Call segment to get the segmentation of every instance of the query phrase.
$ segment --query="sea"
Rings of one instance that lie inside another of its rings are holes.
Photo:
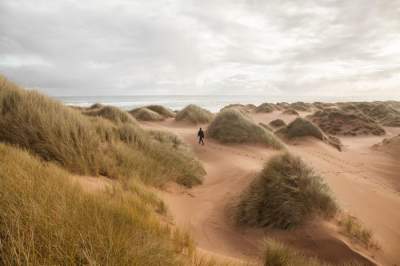
[[[204,108],[212,112],[218,112],[223,107],[229,104],[241,103],[242,104],[253,104],[258,105],[264,102],[274,102],[274,100],[269,97],[257,95],[138,95],[134,96],[64,96],[54,97],[68,105],[87,107],[95,103],[100,103],[104,105],[110,105],[118,107],[125,110],[130,110],[134,108],[145,106],[151,104],[163,105],[172,109],[173,110],[180,110],[190,104],[195,104]]]

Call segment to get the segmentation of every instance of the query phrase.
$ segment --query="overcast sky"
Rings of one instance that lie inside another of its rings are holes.
[[[26,87],[38,89],[50,95],[121,95],[148,94],[249,94],[272,95],[285,97],[299,95],[315,100],[333,96],[350,96],[356,99],[400,99],[400,0],[304,0],[300,1],[270,0],[237,1],[233,0],[176,0],[172,1],[156,0],[120,0],[116,1],[58,0],[0,0],[0,73]]]

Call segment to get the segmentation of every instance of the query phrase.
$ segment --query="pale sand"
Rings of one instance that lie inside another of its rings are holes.
[[[365,225],[373,230],[376,238],[382,247],[381,251],[367,250],[340,235],[334,222],[314,221],[294,231],[286,232],[275,230],[266,230],[235,227],[229,217],[229,208],[243,189],[248,185],[267,160],[279,152],[258,145],[223,145],[207,138],[205,147],[196,144],[196,132],[199,127],[175,122],[171,119],[163,122],[151,123],[143,123],[143,127],[174,132],[193,148],[195,154],[203,164],[207,172],[203,185],[188,189],[171,184],[161,195],[175,219],[177,225],[188,230],[193,236],[200,248],[215,253],[230,257],[254,260],[260,257],[260,248],[265,237],[274,237],[292,245],[308,254],[336,263],[354,259],[370,264],[364,257],[379,264],[390,265],[400,262],[398,257],[400,238],[397,228],[400,223],[400,216],[394,212],[400,207],[400,198],[395,189],[397,166],[387,158],[376,154],[369,147],[374,143],[379,142],[381,138],[360,140],[356,142],[349,140],[344,141],[347,150],[341,153],[329,146],[316,140],[304,139],[288,145],[290,151],[301,156],[319,173],[324,176],[342,208],[360,219]],[[252,115],[256,121],[266,123],[279,117],[289,122],[296,117],[275,112],[271,114],[258,114]],[[383,163],[385,171],[380,167]]]
[[[206,253],[215,254],[223,258],[232,258],[247,261],[256,261],[260,258],[262,242],[265,237],[276,238],[297,248],[308,254],[313,255],[334,263],[355,259],[368,265],[374,262],[380,265],[400,265],[400,165],[397,159],[372,149],[372,145],[380,142],[383,138],[393,136],[400,133],[399,129],[388,129],[388,135],[381,137],[361,137],[341,138],[345,148],[343,153],[315,139],[304,139],[293,141],[288,145],[289,151],[300,156],[320,174],[322,175],[332,190],[341,208],[358,218],[368,228],[372,229],[375,238],[381,246],[381,250],[365,249],[338,233],[338,229],[334,222],[315,220],[297,230],[286,232],[271,230],[240,228],[234,226],[229,216],[230,207],[236,198],[251,181],[267,160],[280,152],[265,147],[254,145],[223,145],[207,138],[205,147],[196,143],[196,133],[199,126],[194,126],[169,120],[161,122],[142,122],[143,127],[174,132],[192,147],[195,154],[203,164],[207,172],[203,184],[189,189],[171,183],[165,190],[159,192],[178,226],[190,232],[201,250]],[[266,123],[279,118],[289,122],[297,116],[283,115],[279,112],[268,114],[252,114],[254,121]],[[99,185],[92,185],[97,180],[80,181],[91,190],[107,187],[106,181],[102,180]]]

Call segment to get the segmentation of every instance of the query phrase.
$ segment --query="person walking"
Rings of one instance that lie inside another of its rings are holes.
[[[197,135],[199,139],[199,144],[204,145],[204,139],[205,135],[203,130],[201,129],[203,128],[200,128]]]

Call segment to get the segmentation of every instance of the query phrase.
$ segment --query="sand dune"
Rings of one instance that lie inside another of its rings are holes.
[[[396,175],[398,169],[394,162],[375,154],[370,147],[380,141],[383,137],[360,137],[343,139],[346,152],[339,152],[327,144],[309,139],[295,140],[289,144],[288,149],[303,158],[319,173],[323,175],[333,191],[341,207],[361,220],[367,227],[371,228],[382,249],[379,251],[366,249],[353,243],[339,234],[333,222],[311,222],[289,233],[280,231],[243,228],[236,228],[229,217],[229,207],[243,189],[251,182],[255,173],[261,169],[264,162],[279,152],[256,145],[223,145],[208,139],[205,146],[197,145],[195,137],[197,126],[177,123],[171,120],[162,122],[152,123],[143,123],[144,128],[172,131],[191,145],[196,155],[204,165],[207,172],[203,185],[190,189],[185,189],[176,185],[169,186],[166,191],[160,192],[177,224],[192,233],[200,249],[224,256],[256,261],[260,255],[261,240],[265,237],[275,237],[303,251],[304,253],[319,257],[330,262],[337,263],[352,259],[368,264],[374,263],[388,265],[400,263],[399,252],[400,235],[397,229],[400,224],[400,214],[396,213],[400,206],[400,199],[396,185]],[[278,112],[251,115],[254,120],[267,123],[279,117],[288,123],[297,116],[284,115]]]

